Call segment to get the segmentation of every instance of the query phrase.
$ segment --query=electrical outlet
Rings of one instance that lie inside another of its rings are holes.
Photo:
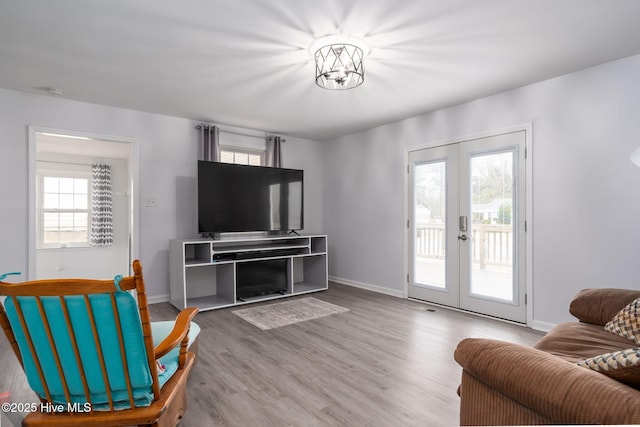
[[[144,198],[144,207],[154,208],[157,207],[157,198],[155,197],[146,197],[148,198]]]

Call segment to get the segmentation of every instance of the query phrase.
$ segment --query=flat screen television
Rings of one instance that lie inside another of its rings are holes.
[[[240,165],[216,162],[198,161],[198,223],[199,233],[206,234],[216,233],[265,231],[269,232],[301,230],[304,226],[303,197],[303,170]]]

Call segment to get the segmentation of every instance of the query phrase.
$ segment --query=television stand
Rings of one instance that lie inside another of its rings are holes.
[[[327,235],[298,235],[237,237],[217,239],[170,240],[170,303],[179,309],[196,306],[203,311],[325,290],[328,288],[327,256]]]

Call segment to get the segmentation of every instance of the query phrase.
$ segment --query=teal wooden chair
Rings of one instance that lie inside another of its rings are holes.
[[[0,296],[7,296],[0,306],[0,324],[25,372],[29,384],[40,400],[38,411],[27,414],[23,421],[23,426],[125,426],[134,425],[175,426],[185,413],[187,405],[186,387],[188,375],[195,362],[198,327],[192,320],[199,309],[190,307],[179,313],[174,323],[150,322],[141,264],[136,260],[133,264],[134,275],[113,280],[67,279],[39,280],[20,283],[0,283]],[[136,290],[138,302],[132,295],[128,290]]]

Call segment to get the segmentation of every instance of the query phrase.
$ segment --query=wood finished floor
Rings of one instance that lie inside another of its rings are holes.
[[[526,328],[342,285],[331,283],[328,291],[311,294],[317,298],[348,308],[348,312],[270,330],[263,331],[232,314],[233,308],[199,313],[196,320],[202,329],[199,344],[199,360],[189,379],[189,408],[180,425],[184,427],[223,426],[449,426],[458,424],[459,400],[456,392],[462,371],[452,358],[457,342],[466,337],[485,337],[532,345],[543,335]],[[36,397],[28,390],[25,378],[6,340],[3,336],[0,347],[0,392],[11,390],[13,402],[32,402]],[[152,320],[172,319],[177,311],[167,303],[151,306]]]

